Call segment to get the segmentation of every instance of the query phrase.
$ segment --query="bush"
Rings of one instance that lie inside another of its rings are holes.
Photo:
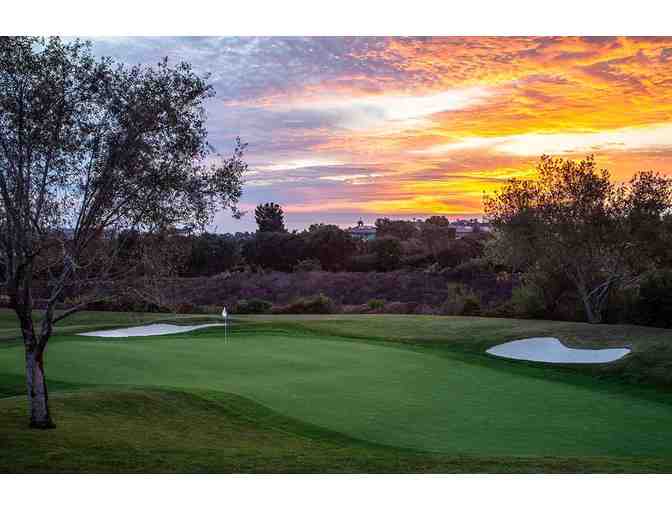
[[[393,301],[386,303],[384,307],[383,312],[387,314],[410,314],[414,313],[418,303],[414,303]]]
[[[287,305],[275,308],[273,313],[290,314],[325,314],[332,313],[335,307],[333,301],[328,297],[323,294],[318,294],[320,295],[301,298],[296,299]]]
[[[377,257],[375,253],[371,253],[369,254],[355,255],[349,258],[347,265],[347,269],[352,272],[372,272],[376,270],[377,266]]]
[[[400,263],[402,267],[413,268],[423,268],[428,266],[432,263],[433,259],[431,254],[423,253],[403,256]]]
[[[640,285],[639,295],[634,304],[633,314],[636,321],[641,324],[667,328],[672,327],[672,270],[663,270],[654,272],[647,276]]]
[[[370,311],[369,307],[365,304],[358,305],[342,305],[340,308],[340,313],[347,314],[361,314],[366,313]]]
[[[512,292],[512,296],[510,302],[515,316],[525,318],[545,318],[546,312],[546,307],[544,297],[537,286],[529,284],[515,288]]]
[[[414,314],[429,315],[436,315],[440,313],[440,309],[431,305],[425,304],[419,304],[413,311]]]
[[[450,274],[457,278],[470,279],[479,275],[491,273],[494,271],[492,264],[486,259],[482,257],[473,258],[459,264],[450,270]]]
[[[469,295],[464,298],[463,308],[462,315],[472,316],[476,316],[480,315],[481,310],[480,299],[475,295]]]
[[[239,300],[236,304],[234,311],[238,314],[261,314],[268,313],[272,307],[272,303],[268,301],[261,299],[253,298],[248,300],[246,299]]]
[[[370,311],[379,311],[384,309],[386,302],[384,299],[372,299],[367,302],[367,305]]]
[[[449,294],[441,307],[441,313],[445,315],[480,315],[481,307],[480,298],[470,290],[461,284],[451,284],[449,287]]]
[[[300,261],[294,268],[294,272],[302,272],[321,271],[322,267],[319,260],[315,259],[305,259]]]

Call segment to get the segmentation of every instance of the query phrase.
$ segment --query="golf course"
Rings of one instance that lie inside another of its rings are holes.
[[[78,333],[153,323],[200,324],[218,321],[216,316],[82,312],[60,323],[45,355],[45,370],[56,429],[44,431],[29,430],[24,381],[23,347],[13,312],[2,309],[0,317],[0,472],[527,472],[672,472],[672,395],[670,378],[672,331],[634,326],[468,317],[364,315],[267,315],[234,317],[226,335],[221,326],[168,335],[103,339]],[[629,348],[633,352],[612,363],[579,365],[539,363],[498,358],[485,353],[488,348],[514,339],[555,336],[571,348]]]

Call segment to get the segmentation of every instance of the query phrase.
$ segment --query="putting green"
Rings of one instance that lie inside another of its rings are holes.
[[[618,385],[596,381],[594,386],[573,384],[571,373],[566,381],[558,378],[545,380],[509,368],[511,364],[461,355],[438,354],[426,349],[335,339],[308,332],[245,330],[234,332],[226,343],[222,331],[205,329],[181,335],[108,340],[70,336],[57,337],[49,347],[46,359],[47,377],[72,386],[118,385],[224,391],[248,397],[282,414],[355,437],[383,444],[435,452],[481,455],[544,456],[639,456],[660,457],[672,455],[672,404],[637,396]],[[0,347],[0,375],[19,378],[22,374],[22,346],[14,345]]]

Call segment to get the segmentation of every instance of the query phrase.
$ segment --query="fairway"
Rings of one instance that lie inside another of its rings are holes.
[[[218,327],[174,335],[123,339],[102,339],[68,335],[56,336],[48,349],[46,370],[48,378],[67,388],[126,387],[177,389],[195,393],[206,391],[240,395],[286,417],[372,443],[441,454],[481,456],[600,457],[672,457],[672,404],[666,398],[656,398],[656,392],[632,392],[622,383],[596,380],[587,375],[552,369],[548,378],[534,366],[500,360],[449,346],[441,349],[402,344],[357,338],[351,324],[337,317],[326,320],[297,320],[294,327],[289,319],[265,320],[247,319],[234,325],[227,343]],[[6,381],[22,380],[22,345],[8,344],[0,347],[0,376]],[[367,326],[384,336],[387,328],[393,338],[395,323],[372,317]],[[449,338],[451,325],[448,319],[428,319]]]

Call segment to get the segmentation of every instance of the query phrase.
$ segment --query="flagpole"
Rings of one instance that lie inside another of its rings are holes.
[[[225,307],[223,307],[222,314],[222,316],[224,320],[225,342],[226,343],[228,343],[228,315],[227,311]]]

